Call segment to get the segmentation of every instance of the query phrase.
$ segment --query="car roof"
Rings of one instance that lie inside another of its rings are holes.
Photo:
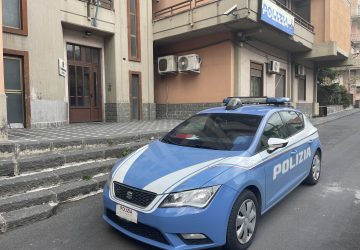
[[[240,114],[253,115],[264,116],[271,111],[289,110],[293,110],[299,112],[299,111],[294,109],[294,108],[286,106],[266,105],[245,105],[243,106],[233,110],[226,110],[225,106],[221,107],[209,108],[211,109],[204,110],[198,113],[199,114],[223,113],[230,114]]]

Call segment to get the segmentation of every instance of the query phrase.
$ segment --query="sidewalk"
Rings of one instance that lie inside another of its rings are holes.
[[[351,109],[334,113],[329,115],[325,117],[311,118],[310,120],[314,126],[318,126],[334,120],[335,120],[348,116],[358,113],[360,113],[360,109],[356,108],[355,109]]]
[[[156,133],[166,132],[170,130],[182,121],[176,120],[157,120],[153,121],[141,121],[122,123],[84,123],[72,124],[62,127],[39,129],[9,129],[9,143],[41,142],[48,141],[63,141],[68,140],[91,139],[102,138],[106,139],[137,134]]]

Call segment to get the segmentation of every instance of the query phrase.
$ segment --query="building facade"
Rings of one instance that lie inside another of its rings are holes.
[[[346,0],[206,0],[198,0],[180,1],[161,0],[153,2],[153,24],[154,44],[155,66],[155,100],[158,118],[184,118],[204,108],[219,105],[226,96],[283,96],[290,97],[294,105],[309,116],[318,114],[318,108],[316,92],[316,75],[319,68],[327,65],[340,63],[348,58],[350,53],[350,29],[346,30],[350,22],[350,3]],[[178,70],[163,71],[161,58],[168,58],[169,64],[177,58]],[[184,66],[182,57],[187,57],[186,65],[194,60],[194,54],[200,57],[189,69],[184,71],[179,68]]]
[[[353,97],[353,102],[360,101],[360,1],[356,0],[352,0],[351,15],[351,41],[352,47],[351,60],[346,66],[334,69],[336,70],[340,70],[341,74],[337,80],[340,84],[344,86]]]
[[[7,123],[10,128],[19,127],[29,128],[58,126],[76,122],[99,122],[103,121],[116,122],[145,119],[155,119],[155,109],[153,89],[153,54],[151,25],[152,21],[152,5],[148,1],[132,0],[27,0],[2,0],[4,75],[4,92],[7,96],[5,105],[7,113]],[[1,103],[6,100],[0,98]],[[0,83],[0,96],[2,91]]]

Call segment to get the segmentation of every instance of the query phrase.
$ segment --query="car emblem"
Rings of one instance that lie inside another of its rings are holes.
[[[126,197],[129,201],[130,200],[133,198],[133,192],[129,191],[126,193]]]

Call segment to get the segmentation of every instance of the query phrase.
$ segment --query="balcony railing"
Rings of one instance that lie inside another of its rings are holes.
[[[276,4],[284,9],[295,17],[295,22],[299,24],[301,26],[312,32],[314,32],[314,26],[309,22],[302,17],[294,11],[290,9],[286,6],[279,2],[275,0],[275,2]]]
[[[354,43],[360,43],[360,34],[352,34],[351,37],[351,41]]]
[[[99,0],[99,6],[103,8],[112,10],[113,8],[114,0]],[[95,5],[97,4],[97,0],[79,0],[83,2],[88,2],[90,4]]]
[[[185,0],[185,1],[169,6],[163,9],[157,11],[153,13],[153,21],[156,21],[165,18],[170,17],[174,15],[179,14],[198,7],[201,6],[215,2],[221,1],[223,0],[211,0],[213,1],[205,0]],[[276,4],[280,6],[280,7],[284,9],[295,17],[295,22],[299,24],[299,25],[312,32],[314,32],[314,26],[309,22],[293,11],[286,6],[275,0]]]
[[[157,11],[153,13],[153,21],[156,21],[165,18],[173,16],[173,15],[182,13],[192,9],[194,9],[200,6],[206,5],[215,2],[222,1],[220,0],[210,0],[212,1],[206,0],[186,0],[184,1]]]

